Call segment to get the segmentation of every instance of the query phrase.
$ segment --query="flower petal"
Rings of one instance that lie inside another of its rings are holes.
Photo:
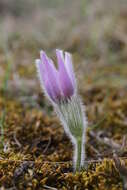
[[[46,52],[41,51],[40,55],[41,59],[41,63],[43,66],[41,69],[43,77],[42,77],[45,88],[48,94],[52,100],[56,101],[60,99],[61,97],[61,93],[58,80],[58,72],[54,66],[52,60],[48,58],[46,54],[44,53]]]
[[[76,88],[76,84],[74,72],[72,62],[72,57],[70,53],[66,52],[65,53],[65,66],[67,71],[72,83],[74,88]]]
[[[45,71],[44,64],[40,61],[42,60],[37,59],[36,61],[36,65],[39,78],[41,83],[41,87],[42,87],[47,96],[53,100],[54,95],[52,93],[52,89],[51,91],[52,86],[51,88],[49,81],[48,83],[48,79]]]
[[[56,50],[56,53],[58,62],[59,72],[59,76],[60,86],[64,96],[66,97],[70,97],[72,94],[73,96],[74,90],[71,80],[65,67],[63,53],[64,52],[60,50]]]

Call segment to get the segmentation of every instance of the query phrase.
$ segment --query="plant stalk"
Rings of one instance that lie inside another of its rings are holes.
[[[82,143],[81,139],[78,139],[77,142],[77,152],[76,165],[76,171],[80,171],[81,163],[82,147]]]
[[[83,142],[82,138],[78,138],[76,142],[76,147],[75,152],[76,150],[75,154],[76,158],[75,156],[75,169],[76,171],[80,171],[81,170],[83,166],[84,156],[84,151]]]

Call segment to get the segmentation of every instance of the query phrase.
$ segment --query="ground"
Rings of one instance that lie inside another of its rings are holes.
[[[126,141],[127,127],[127,35],[126,37],[127,27],[126,19],[127,17],[127,10],[124,5],[120,7],[118,1],[118,7],[110,10],[104,1],[100,7],[88,3],[88,10],[92,10],[93,14],[85,9],[81,9],[82,12],[73,21],[74,11],[77,5],[76,0],[72,10],[67,7],[65,16],[63,10],[61,11],[63,4],[58,6],[58,12],[54,9],[48,8],[48,13],[45,12],[41,23],[46,24],[46,29],[42,29],[42,36],[37,30],[37,24],[40,25],[40,11],[36,12],[34,18],[35,26],[32,32],[32,23],[23,20],[26,16],[16,19],[14,15],[2,16],[3,31],[8,31],[7,37],[1,30],[1,35],[0,56],[0,155],[0,189],[24,189],[31,190],[35,189],[68,190],[119,190],[126,189],[127,169],[127,145]],[[81,172],[73,172],[72,162],[73,152],[73,148],[50,104],[44,95],[39,85],[34,60],[39,57],[39,49],[45,49],[55,62],[54,50],[59,47],[72,53],[79,91],[86,109],[86,113],[88,118],[88,125],[86,139],[86,163],[88,163],[88,170],[83,169]],[[72,11],[72,17],[67,21],[64,20],[70,12],[68,11]],[[53,33],[49,32],[52,27]],[[60,21],[64,24],[63,28]],[[47,28],[48,33],[45,34]],[[60,31],[64,31],[62,35]],[[58,35],[56,39],[56,32]],[[20,28],[18,29],[18,23]]]

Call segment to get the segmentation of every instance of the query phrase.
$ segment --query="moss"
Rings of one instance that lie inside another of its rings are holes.
[[[126,84],[127,64],[116,64],[114,63],[103,65],[102,60],[99,60],[99,52],[92,52],[92,57],[90,52],[85,57],[93,59],[96,63],[87,65],[81,65],[81,62],[84,64],[84,44],[80,49],[79,45],[80,38],[74,42],[70,48],[74,52],[74,56],[78,63],[80,63],[77,67],[83,78],[81,79],[80,90],[83,100],[86,105],[86,109],[90,126],[87,131],[86,150],[87,159],[89,162],[87,171],[84,170],[80,172],[73,173],[72,160],[73,151],[71,142],[65,134],[57,119],[54,116],[51,108],[45,100],[43,95],[38,92],[35,80],[36,74],[34,63],[32,67],[33,57],[31,57],[31,51],[35,54],[37,53],[36,44],[31,45],[28,41],[26,42],[19,43],[14,53],[14,62],[12,66],[11,75],[9,79],[9,87],[6,92],[0,92],[0,119],[5,108],[6,112],[4,126],[4,145],[0,149],[0,188],[10,188],[15,187],[20,190],[24,189],[31,190],[35,189],[40,190],[54,187],[61,190],[122,190],[122,179],[112,159],[113,153],[115,151],[121,159],[125,161],[125,165],[127,165],[127,150],[126,152],[127,146],[124,140],[127,130],[127,95]],[[0,67],[2,71],[0,77],[0,90],[4,79],[5,70],[8,68],[4,63],[5,55],[4,57],[1,52],[0,59],[1,64]],[[21,88],[15,85],[13,78],[17,73],[25,85]],[[113,142],[121,147],[116,149],[113,146],[105,143],[103,138],[107,138],[109,142]],[[28,99],[28,107],[23,100],[24,96]],[[27,80],[35,82],[35,84],[30,86]],[[75,48],[81,50],[80,54],[75,53]],[[36,92],[36,98],[33,102],[32,96],[35,96]],[[98,121],[102,121],[97,125],[93,127]],[[32,59],[31,64],[26,61]],[[96,138],[99,134],[100,141]],[[23,91],[24,86],[25,86],[25,94]],[[89,160],[96,160],[93,162]],[[37,45],[42,46],[42,44]],[[91,134],[93,132],[93,137]]]
[[[72,146],[69,140],[65,135],[62,128],[59,124],[56,118],[52,117],[48,117],[46,113],[42,110],[37,109],[33,108],[25,108],[23,104],[8,97],[1,94],[0,99],[0,114],[6,105],[5,130],[5,136],[4,143],[9,145],[7,151],[2,150],[0,157],[0,186],[4,185],[7,189],[15,185],[18,189],[22,189],[26,188],[31,189],[43,189],[46,185],[50,187],[54,187],[65,190],[66,189],[94,189],[94,190],[98,189],[105,190],[110,188],[112,190],[122,189],[122,182],[118,171],[115,167],[113,161],[109,158],[105,159],[101,162],[95,164],[89,162],[88,171],[77,172],[75,174],[71,171],[73,170],[71,161],[72,159]],[[110,112],[109,113],[110,117],[107,118],[102,128],[104,131],[108,127],[110,134],[115,141],[121,144],[122,136],[119,134],[120,130],[123,135],[125,131],[123,123],[120,124],[119,121],[123,122],[122,118],[126,111],[126,100],[122,97],[116,98],[110,97],[107,108]],[[87,134],[88,138],[88,142],[87,155],[93,159],[95,155],[91,148],[93,146],[90,135],[90,131],[89,129]],[[98,144],[95,139],[95,148],[99,151],[103,151],[109,148],[104,145]],[[96,128],[95,130],[97,133],[100,129]],[[117,124],[117,127],[114,125]],[[96,93],[96,97],[98,96]],[[91,113],[88,111],[90,115]],[[115,97],[115,91],[114,94]]]
[[[103,190],[109,189],[113,190],[122,189],[122,181],[118,171],[115,166],[110,156],[112,156],[112,148],[103,143],[102,144],[95,139],[92,139],[90,132],[93,128],[89,128],[87,132],[87,153],[88,159],[98,159],[97,153],[99,153],[104,160],[102,162],[94,163],[90,162],[88,166],[88,171],[73,173],[72,162],[72,146],[69,140],[65,135],[63,130],[58,121],[55,117],[49,117],[45,109],[46,104],[42,97],[43,96],[38,96],[37,102],[42,106],[42,109],[31,107],[27,107],[14,96],[0,92],[0,117],[5,107],[6,107],[5,125],[4,132],[4,145],[7,146],[6,150],[1,149],[0,158],[0,186],[4,186],[6,189],[15,186],[19,189],[45,189],[46,186],[65,190],[82,189],[94,190],[99,189]],[[122,144],[123,137],[126,132],[126,126],[127,104],[126,97],[127,93],[124,88],[121,88],[119,92],[117,88],[107,86],[106,90],[103,85],[98,87],[93,87],[85,92],[81,92],[87,105],[87,113],[90,121],[96,122],[105,117],[105,120],[98,127],[93,129],[96,135],[101,130],[103,135],[113,140],[115,143]],[[123,151],[123,156],[126,157],[126,151]],[[107,95],[107,91],[111,91],[109,95]]]

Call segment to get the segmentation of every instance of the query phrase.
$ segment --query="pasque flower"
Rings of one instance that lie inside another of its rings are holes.
[[[64,59],[63,52],[60,50],[56,50],[57,59],[58,63],[58,71],[55,67],[52,60],[51,59],[47,57],[46,53],[43,51],[40,52],[40,59],[36,60],[38,70],[40,79],[43,84],[44,85],[42,85],[48,95],[49,98],[53,101],[57,103],[57,102],[68,99],[69,98],[73,95],[76,89],[75,82],[74,74],[72,66],[71,56],[70,54],[66,52],[65,55],[65,61]]]
[[[39,77],[41,84],[46,96],[47,96],[53,105],[57,114],[61,121],[65,130],[65,131],[70,138],[74,146],[74,158],[73,156],[74,168],[76,170],[80,170],[81,168],[82,167],[86,165],[84,163],[85,157],[84,147],[85,143],[85,133],[87,125],[87,120],[84,111],[85,111],[80,98],[79,97],[77,92],[77,88],[75,76],[73,69],[72,62],[71,54],[67,52],[66,51],[63,55],[63,50],[56,50],[56,53],[58,65],[58,69],[56,69],[52,60],[48,57],[44,51],[40,51],[40,59],[36,59],[36,64]]]

